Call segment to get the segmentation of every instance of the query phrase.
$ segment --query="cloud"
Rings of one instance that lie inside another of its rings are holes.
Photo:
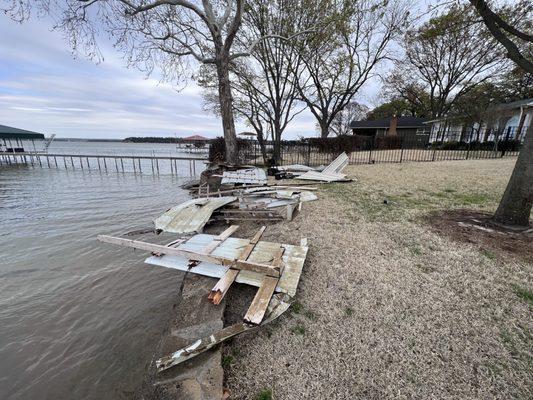
[[[159,81],[157,74],[147,78],[143,72],[126,68],[122,60],[109,43],[104,42],[101,47],[105,60],[97,65],[81,56],[73,57],[60,33],[51,31],[52,24],[44,20],[32,20],[22,25],[14,23],[4,15],[0,15],[0,88],[0,124],[66,137],[119,138],[130,136],[166,136],[199,134],[210,137],[222,136],[221,119],[204,111],[200,88],[192,82],[179,92],[169,83]],[[316,135],[314,116],[306,111],[296,117],[286,130],[285,138]],[[249,130],[243,123],[237,123],[237,132]]]
[[[119,55],[114,53],[108,43],[102,46],[105,58],[104,62],[96,64],[81,57],[73,57],[60,34],[49,29],[46,21],[34,20],[22,25],[16,24],[3,15],[0,18],[0,57],[3,61],[0,65],[0,124],[8,125],[50,134],[55,133],[61,137],[119,138],[130,136],[166,136],[200,134],[213,137],[221,134],[221,123],[218,118],[203,111],[200,90],[193,82],[179,93],[170,83],[158,81],[157,76],[146,78],[142,72],[126,68]]]

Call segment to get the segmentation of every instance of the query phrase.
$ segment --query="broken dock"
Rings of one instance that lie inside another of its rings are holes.
[[[145,173],[157,174],[164,173],[169,173],[173,175],[188,176],[196,176],[203,168],[203,164],[207,158],[199,157],[194,157],[135,155],[80,154],[70,154],[35,152],[2,152],[0,155],[0,165],[19,164],[24,164],[31,167],[72,170],[97,170],[101,172],[115,172],[120,173],[131,172],[140,174]]]

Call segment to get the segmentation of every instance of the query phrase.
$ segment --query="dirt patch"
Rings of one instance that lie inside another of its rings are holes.
[[[498,252],[504,256],[509,255],[516,256],[522,258],[528,262],[533,263],[533,229],[518,231],[499,226],[495,224],[491,221],[491,214],[470,210],[462,209],[433,212],[427,218],[428,222],[433,229],[440,234],[445,235],[456,241],[470,243],[479,247],[484,254],[490,258],[493,252]]]

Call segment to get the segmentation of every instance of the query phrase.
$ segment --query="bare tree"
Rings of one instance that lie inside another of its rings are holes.
[[[262,37],[267,37],[271,39],[261,41],[246,59],[242,59],[236,69],[235,90],[244,100],[236,102],[239,113],[244,116],[250,125],[254,127],[263,152],[263,157],[266,157],[265,147],[263,143],[264,138],[270,136],[274,142],[273,161],[277,163],[280,159],[280,148],[282,135],[287,126],[303,108],[298,106],[296,101],[297,87],[290,74],[291,70],[298,68],[301,58],[299,54],[286,38],[295,38],[310,28],[300,30],[300,20],[307,11],[300,0],[259,0],[249,4],[244,17],[241,39],[245,42],[253,42]]]
[[[493,218],[496,222],[506,225],[512,225],[525,227],[529,225],[529,220],[533,204],[533,122],[527,129],[523,145],[518,157],[510,179],[503,196]],[[532,21],[533,7],[530,2],[519,2],[518,6],[526,16],[525,22],[521,24],[513,24],[491,9],[484,0],[470,0],[470,2],[480,15],[487,28],[494,37],[507,51],[507,56],[527,73],[533,74],[533,61],[531,49],[531,43],[533,43],[533,36],[524,29],[531,29]]]
[[[494,47],[494,42],[479,25],[475,23],[475,17],[469,7],[453,5],[442,13],[428,21],[418,28],[407,32],[403,42],[405,53],[403,59],[397,61],[395,71],[388,77],[387,88],[389,93],[399,96],[411,102],[426,103],[431,118],[439,118],[447,114],[459,98],[481,83],[492,78],[495,71],[502,63],[503,57]],[[418,94],[427,96],[426,100],[419,98]]]
[[[298,84],[299,96],[307,105],[319,125],[322,137],[327,137],[330,132],[330,127],[337,114],[349,104],[365,83],[377,73],[377,69],[390,55],[390,44],[405,26],[409,14],[407,8],[400,1],[362,0],[356,1],[342,0],[338,1],[316,2],[315,7],[322,11],[312,13],[323,20],[323,27],[320,31],[302,38],[299,45],[302,59],[302,67],[294,70],[293,74]]]
[[[26,20],[34,9],[50,14],[56,18],[56,28],[60,29],[66,34],[73,49],[83,51],[90,57],[99,57],[96,38],[101,31],[114,38],[116,47],[124,52],[129,63],[150,73],[156,65],[161,71],[166,79],[187,80],[191,75],[191,68],[199,64],[213,65],[216,71],[218,98],[226,146],[226,157],[228,162],[237,163],[237,150],[231,87],[230,82],[230,63],[240,57],[247,56],[264,38],[259,37],[247,46],[241,45],[237,51],[232,51],[241,25],[245,4],[244,0],[54,0],[8,0],[5,12],[13,18],[22,21]]]
[[[344,109],[337,113],[332,122],[330,126],[330,131],[337,136],[345,135],[349,135],[353,132],[350,127],[350,122],[363,119],[368,113],[370,111],[368,107],[362,104],[356,102],[352,102],[347,104]]]
[[[237,42],[241,47],[245,47],[246,43],[256,43],[249,56],[234,61],[231,66],[231,79],[234,97],[233,107],[237,115],[256,131],[264,162],[278,162],[280,158],[280,147],[282,134],[294,117],[304,109],[297,101],[297,88],[290,74],[291,70],[298,67],[300,60],[299,54],[291,44],[292,39],[311,31],[301,24],[300,19],[308,13],[301,0],[258,0],[247,5],[243,18],[243,24]],[[208,108],[218,112],[218,103],[214,89],[208,78],[202,78],[201,85],[204,89],[204,99]],[[268,159],[265,143],[269,138],[274,142],[272,160]],[[204,71],[204,75],[208,75],[209,71]]]

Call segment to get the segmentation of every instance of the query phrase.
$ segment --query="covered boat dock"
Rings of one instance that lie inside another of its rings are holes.
[[[5,153],[19,153],[31,151],[36,152],[35,140],[45,140],[44,134],[26,130],[3,125],[0,125],[0,152]],[[31,141],[31,149],[25,149],[23,145],[27,144],[28,146]]]

